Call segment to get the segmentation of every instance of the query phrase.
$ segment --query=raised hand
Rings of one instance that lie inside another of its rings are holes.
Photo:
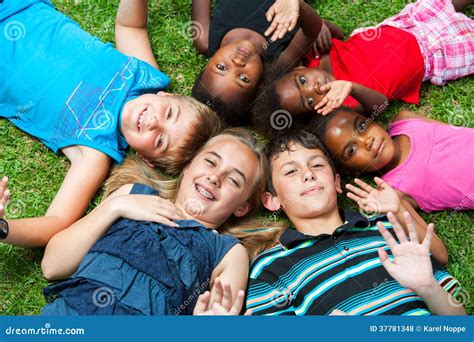
[[[239,315],[243,305],[245,295],[244,291],[240,289],[234,302],[232,304],[232,294],[230,285],[228,283],[224,283],[218,278],[217,278],[214,285],[215,293],[215,297],[211,305],[210,305],[211,294],[208,290],[203,294],[199,296],[198,300],[193,312],[194,315]],[[251,310],[247,310],[244,315],[251,315]]]
[[[433,271],[430,256],[430,247],[434,229],[434,224],[429,224],[427,230],[426,235],[422,243],[420,244],[411,216],[408,212],[404,212],[404,217],[409,233],[409,240],[402,227],[393,213],[388,213],[388,218],[394,229],[399,242],[397,242],[390,232],[384,226],[381,222],[377,222],[377,226],[381,234],[387,243],[392,253],[394,260],[390,260],[386,251],[382,247],[378,251],[380,260],[389,274],[404,287],[411,289],[417,293],[423,293],[425,289],[432,287],[436,282],[433,275]]]
[[[317,57],[323,54],[328,52],[330,50],[332,42],[332,34],[330,30],[327,26],[323,21],[322,27],[320,32],[316,40],[313,45],[313,49],[316,53]]]
[[[10,192],[8,189],[8,177],[4,176],[1,181],[0,184],[0,218],[4,217],[7,204],[10,198]]]
[[[185,218],[179,209],[170,201],[157,196],[143,195],[122,195],[111,199],[113,201],[113,207],[117,210],[120,217],[126,218],[139,221],[146,221],[160,223],[170,226],[177,227],[180,226],[171,220],[177,220]]]
[[[342,105],[344,101],[351,93],[353,89],[353,83],[348,81],[336,80],[337,81],[330,82],[319,88],[321,92],[327,92],[326,96],[316,105],[314,109],[321,115],[326,115],[338,108]]]
[[[274,4],[269,9],[266,14],[267,21],[271,22],[270,27],[265,31],[264,35],[268,36],[272,35],[269,41],[275,41],[282,38],[288,32],[294,29],[297,23],[299,15],[299,0],[276,0]]]
[[[357,178],[354,181],[358,187],[351,184],[347,184],[346,187],[349,191],[346,196],[356,202],[361,210],[371,213],[385,213],[392,212],[399,213],[401,201],[397,191],[379,177],[375,177],[374,180],[377,185],[377,189],[373,187],[361,180]]]

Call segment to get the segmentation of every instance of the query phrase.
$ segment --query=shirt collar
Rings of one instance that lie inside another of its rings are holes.
[[[368,219],[360,213],[349,209],[340,209],[339,212],[344,223],[344,224],[339,227],[335,230],[333,234],[329,234],[323,233],[315,236],[302,233],[293,228],[287,228],[280,238],[280,243],[285,247],[309,240],[323,238],[339,234],[355,227],[368,227],[369,223]]]

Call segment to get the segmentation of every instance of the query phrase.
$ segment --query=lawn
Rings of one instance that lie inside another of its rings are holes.
[[[0,122],[0,175],[9,175],[12,198],[5,217],[11,218],[43,215],[58,189],[69,165],[65,156],[57,156],[36,140],[18,130],[3,118]],[[170,91],[189,95],[195,76],[206,62],[205,58],[197,54],[190,39],[191,9],[191,0],[152,0],[150,4],[149,29],[153,47],[160,68],[170,75],[172,82]],[[38,315],[45,302],[41,290],[48,283],[42,277],[40,266],[43,249],[26,249],[0,244],[0,315]],[[461,296],[469,313],[473,314],[474,283],[474,249],[473,226],[474,212],[445,211],[423,216],[427,221],[435,223],[439,234],[447,246],[450,258],[448,269],[464,286]],[[409,106],[395,102],[388,111],[378,119],[385,125],[391,117],[402,108],[407,108],[445,122],[468,127],[474,127],[474,111],[473,106],[474,78],[470,77],[450,83],[442,88],[424,84],[422,89],[420,106]],[[357,27],[373,25],[398,12],[408,2],[400,0],[372,1],[353,0],[349,1],[330,0],[309,1],[317,8],[321,16],[341,26],[347,35]],[[113,42],[114,22],[118,1],[94,0],[58,0],[54,2],[58,9],[77,21],[83,28],[106,42]],[[99,193],[91,204],[91,208],[101,200]],[[446,165],[445,172],[450,173],[450,165]],[[348,201],[342,200],[341,204],[348,205]],[[474,14],[472,7],[469,15]]]

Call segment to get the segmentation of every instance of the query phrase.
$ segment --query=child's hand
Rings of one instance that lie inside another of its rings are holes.
[[[174,203],[156,196],[144,195],[122,195],[111,199],[113,201],[113,207],[118,213],[120,217],[127,218],[133,220],[154,222],[163,224],[174,227],[179,227],[179,225],[170,220],[175,220],[184,219],[184,217],[179,209],[175,205]]]
[[[5,210],[10,197],[10,192],[8,189],[8,177],[4,176],[1,181],[0,184],[0,218],[3,218],[5,214]]]
[[[239,315],[242,308],[245,295],[244,291],[240,290],[238,293],[234,303],[232,303],[232,297],[231,288],[228,283],[224,283],[218,278],[217,278],[214,285],[215,291],[215,297],[211,305],[209,306],[211,295],[209,291],[207,291],[199,297],[193,312],[194,315]],[[244,315],[251,315],[251,310],[247,310]]]
[[[377,189],[374,188],[360,179],[357,178],[353,181],[360,187],[357,187],[351,184],[347,184],[346,187],[349,191],[346,196],[358,204],[359,208],[367,212],[376,213],[386,213],[391,212],[398,213],[400,209],[401,201],[399,196],[395,189],[393,188],[379,177],[375,177],[374,180],[377,185]]]
[[[266,36],[273,35],[270,39],[272,42],[282,38],[288,32],[294,29],[297,23],[299,14],[299,0],[276,0],[274,4],[269,9],[266,14],[267,21],[271,22],[270,27],[265,31],[264,35]]]
[[[409,233],[409,240],[393,212],[387,215],[389,220],[394,228],[399,244],[381,222],[377,222],[377,226],[381,234],[387,243],[392,253],[394,258],[393,262],[389,259],[386,251],[382,247],[378,250],[380,260],[389,274],[404,287],[411,289],[418,294],[431,287],[437,283],[433,276],[433,271],[430,256],[430,247],[434,229],[434,225],[429,223],[424,241],[420,244],[418,238],[412,219],[409,213],[405,211],[404,216]]]
[[[330,82],[319,88],[321,92],[327,92],[326,96],[314,108],[318,113],[322,115],[326,115],[338,108],[342,105],[344,101],[351,93],[353,89],[353,83],[348,81],[336,80],[337,81]]]
[[[330,50],[332,41],[332,35],[330,30],[327,26],[323,21],[322,27],[320,32],[316,40],[313,45],[313,49],[316,53],[316,57],[318,57],[323,54],[328,52]]]

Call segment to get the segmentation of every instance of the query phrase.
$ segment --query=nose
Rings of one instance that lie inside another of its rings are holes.
[[[158,116],[154,113],[150,115],[147,122],[147,127],[149,130],[153,130],[158,128],[159,126],[159,121]]]
[[[246,60],[242,56],[237,54],[232,57],[232,61],[236,66],[243,67],[246,65]]]
[[[210,183],[217,187],[220,187],[221,182],[220,181],[220,177],[216,174],[214,173],[208,176],[208,181],[209,179]]]
[[[364,143],[368,151],[369,151],[373,148],[374,142],[375,141],[374,137],[366,137]]]
[[[307,168],[304,173],[303,175],[304,179],[304,183],[305,182],[312,180],[316,180],[317,178],[314,171],[312,169],[308,168]]]

